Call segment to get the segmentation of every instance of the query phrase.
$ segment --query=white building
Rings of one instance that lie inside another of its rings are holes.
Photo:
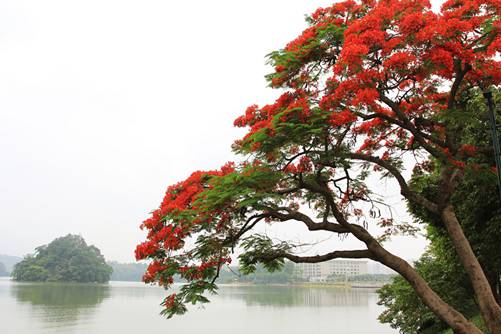
[[[349,277],[350,276],[364,275],[368,273],[367,268],[367,261],[353,260],[332,260],[327,262],[329,275],[332,274]]]
[[[296,265],[298,272],[301,276],[304,279],[312,281],[325,281],[329,275],[336,275],[348,277],[368,274],[367,265],[367,261],[361,260],[340,260],[336,259],[319,263],[301,263]]]
[[[369,274],[384,275],[397,275],[397,273],[391,269],[385,266],[378,262],[372,260],[368,262],[368,270]],[[413,262],[408,262],[411,263]]]

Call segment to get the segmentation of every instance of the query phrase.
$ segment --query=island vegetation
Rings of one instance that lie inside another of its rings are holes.
[[[25,256],[23,260],[15,265],[12,274],[13,279],[19,281],[62,282],[81,282],[104,283],[109,281],[113,269],[106,263],[104,258],[99,249],[93,245],[88,246],[82,236],[68,234],[68,235],[56,239],[49,244],[35,248],[35,253]]]

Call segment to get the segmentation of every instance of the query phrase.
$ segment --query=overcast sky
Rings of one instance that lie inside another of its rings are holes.
[[[332,1],[280,0],[266,1],[131,1],[123,0],[49,1],[2,0],[0,4],[0,253],[20,256],[32,252],[35,247],[68,233],[80,234],[91,244],[95,244],[109,260],[132,261],[134,248],[145,236],[138,226],[160,202],[167,186],[188,176],[192,171],[217,168],[233,158],[229,145],[243,133],[232,127],[232,122],[249,104],[271,102],[278,93],[266,87],[264,76],[271,69],[265,65],[265,55],[283,46],[305,28],[304,15]],[[424,248],[424,239],[396,238],[388,247],[407,258],[417,258]],[[292,224],[288,237],[303,237],[305,230]],[[322,243],[327,251],[339,243],[336,238]],[[354,242],[348,241],[342,248],[351,248]],[[406,217],[402,209],[397,214]]]

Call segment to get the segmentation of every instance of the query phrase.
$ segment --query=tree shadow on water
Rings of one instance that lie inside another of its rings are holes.
[[[219,293],[222,298],[240,299],[250,306],[255,305],[277,307],[349,307],[366,306],[369,302],[367,291],[359,291],[347,289],[317,288],[306,288],[294,286],[249,286],[241,287],[227,287]]]

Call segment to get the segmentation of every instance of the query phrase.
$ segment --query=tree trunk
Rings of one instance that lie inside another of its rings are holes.
[[[433,313],[446,323],[456,332],[460,334],[482,334],[482,331],[479,329],[459,312],[442,300],[440,296],[435,293],[417,271],[403,259],[391,253],[381,246],[379,242],[371,236],[369,232],[360,226],[350,224],[341,218],[337,220],[342,222],[343,225],[350,229],[350,231],[356,238],[365,243],[368,249],[374,256],[376,260],[399,273],[406,279],[423,302],[426,305],[431,309]],[[496,331],[491,334],[498,334]]]
[[[501,334],[501,308],[498,304],[488,281],[463,231],[455,214],[453,206],[449,203],[443,210],[441,214],[443,221],[460,260],[470,280],[479,304],[480,311],[484,321],[492,334]]]
[[[452,330],[460,334],[483,334],[481,330],[479,329],[459,312],[442,300],[440,296],[435,293],[417,271],[403,259],[389,252],[365,229],[361,226],[349,223],[337,208],[336,204],[333,199],[328,189],[324,190],[320,189],[319,193],[324,194],[332,210],[334,216],[339,223],[348,229],[350,233],[365,244],[376,260],[399,273],[406,279],[426,306],[430,308],[433,313],[450,326]],[[501,332],[495,330],[491,330],[491,334],[501,334]],[[482,274],[483,272],[475,257],[473,256]],[[466,243],[472,253],[471,248],[465,237]],[[461,227],[458,224],[458,229],[462,235]],[[484,276],[486,282],[490,292],[490,287]]]
[[[463,334],[482,334],[482,331],[460,313],[442,300],[429,286],[425,280],[421,277],[417,271],[404,260],[399,257],[392,254],[387,251],[381,246],[372,244],[369,248],[375,253],[377,259],[383,264],[391,268],[403,276],[411,285],[424,304],[428,306],[435,314],[452,328],[454,333]]]

